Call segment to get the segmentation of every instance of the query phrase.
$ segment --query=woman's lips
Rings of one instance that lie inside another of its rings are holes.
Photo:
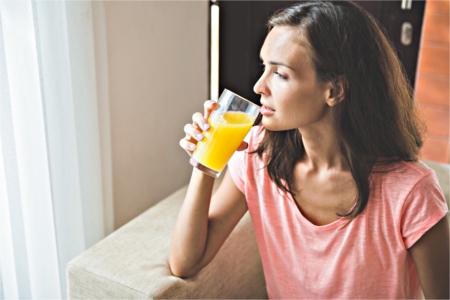
[[[267,116],[271,115],[275,113],[275,110],[265,105],[262,105],[261,109],[260,110],[260,111],[263,116]]]

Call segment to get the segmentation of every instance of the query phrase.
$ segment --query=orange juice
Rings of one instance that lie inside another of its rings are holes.
[[[196,161],[209,168],[217,172],[221,172],[233,154],[239,146],[251,128],[256,118],[243,112],[232,111],[213,116],[209,121],[211,128],[207,131],[203,133],[205,137],[202,141],[198,142],[197,147],[192,156]]]

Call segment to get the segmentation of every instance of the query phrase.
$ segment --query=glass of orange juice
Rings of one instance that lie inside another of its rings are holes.
[[[253,125],[259,113],[260,107],[246,99],[226,89],[222,93],[218,100],[218,108],[212,112],[208,120],[210,127],[208,131],[203,132],[204,139],[197,143],[197,148],[193,153],[190,162],[196,168],[213,177],[217,178],[225,167],[232,155],[237,149]]]

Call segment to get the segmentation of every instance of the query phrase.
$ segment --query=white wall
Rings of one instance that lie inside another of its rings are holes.
[[[183,127],[185,123],[190,122],[192,113],[203,109],[203,102],[208,98],[208,31],[209,5],[207,0],[197,1],[104,1],[109,75],[109,83],[114,211],[114,227],[118,228],[169,194],[188,182],[191,171],[187,154],[177,145],[183,136]]]

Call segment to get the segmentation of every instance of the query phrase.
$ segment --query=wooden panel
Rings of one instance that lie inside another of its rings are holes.
[[[449,106],[450,92],[450,81],[448,77],[446,78],[442,77],[440,78],[432,75],[420,74],[419,73],[416,83],[415,98],[418,102],[445,106]]]
[[[428,15],[425,19],[424,23],[423,42],[440,43],[447,45],[449,44],[449,14],[441,14],[433,12]]]
[[[425,1],[414,1],[410,10],[401,10],[401,1],[397,0],[391,1],[359,1],[358,4],[375,2],[382,9],[379,12],[378,20],[383,27],[385,27],[388,38],[392,41],[405,69],[409,80],[413,87],[415,85],[415,81],[418,65],[417,65],[419,54],[423,24],[425,7]],[[412,25],[412,39],[410,44],[406,46],[401,43],[401,28],[406,21]]]
[[[427,127],[427,131],[429,135],[441,137],[445,138],[449,136],[449,112],[448,107],[435,106],[435,105],[420,104],[420,108],[426,118]]]
[[[424,147],[422,148],[421,155],[422,158],[425,159],[442,162],[446,163],[450,163],[449,158],[449,151],[450,147],[448,139],[437,138],[433,137],[427,137],[425,141]]]
[[[421,51],[419,67],[419,73],[433,74],[442,76],[449,77],[449,47],[436,46],[427,44],[423,44]]]
[[[450,11],[449,1],[447,0],[427,0],[426,3],[426,13],[432,12],[447,13]]]

